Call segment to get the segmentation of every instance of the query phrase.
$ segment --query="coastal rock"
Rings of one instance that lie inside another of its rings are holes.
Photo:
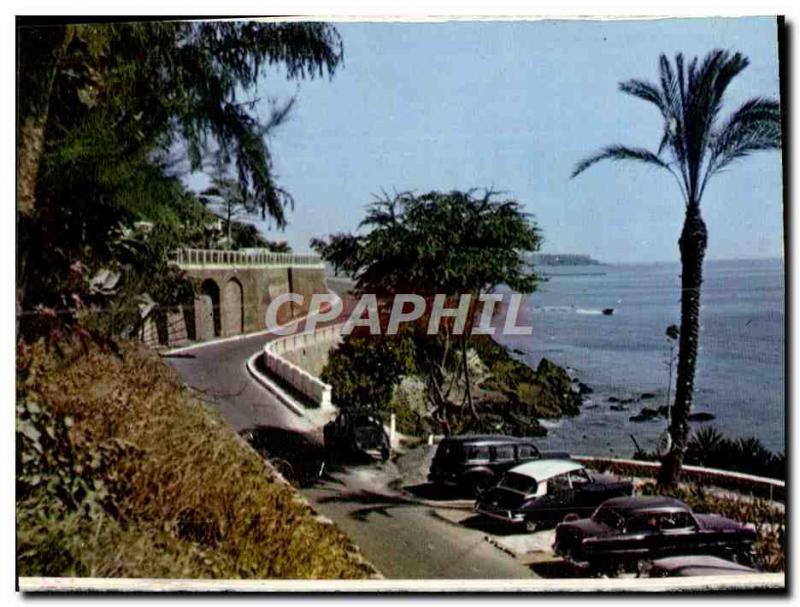
[[[649,421],[660,418],[666,418],[668,414],[667,406],[662,406],[657,408],[643,407],[638,414],[630,417],[628,421],[635,422],[640,422]]]
[[[619,403],[620,401],[621,400],[617,397],[612,396],[607,398],[607,402],[612,403]]]
[[[584,383],[578,380],[577,385],[579,393],[583,395],[588,394],[592,394],[594,391],[591,387]]]
[[[564,415],[578,415],[584,397],[568,371],[546,358],[542,358],[535,369],[513,358],[507,349],[488,338],[486,339],[475,339],[474,344],[477,352],[489,371],[487,378],[479,386],[485,390],[501,392],[509,400],[509,411],[525,419],[556,419]]]
[[[610,410],[615,411],[627,411],[628,407],[623,404],[617,404],[609,406]]]
[[[642,400],[646,400],[655,398],[656,394],[648,392],[645,392],[641,394],[639,398]]]
[[[716,418],[713,414],[706,412],[698,412],[694,413],[690,413],[688,416],[688,421],[693,422],[706,422],[714,420]]]

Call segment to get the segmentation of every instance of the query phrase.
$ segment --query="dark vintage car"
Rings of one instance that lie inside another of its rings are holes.
[[[570,459],[567,453],[541,453],[530,439],[499,435],[462,435],[444,438],[439,444],[433,459],[428,476],[428,480],[435,483],[467,488],[476,496],[496,484],[506,471],[524,462],[547,458]]]
[[[574,563],[586,565],[595,570],[613,570],[639,564],[646,560],[679,555],[703,554],[748,561],[751,554],[751,546],[756,537],[755,531],[733,520],[714,514],[695,514],[688,505],[674,498],[657,496],[637,496],[611,499],[600,505],[590,518],[559,524],[556,529],[555,553]]]
[[[475,509],[479,514],[513,525],[519,525],[531,532],[540,527],[552,525],[570,517],[586,516],[595,510],[597,506],[612,497],[632,495],[633,487],[631,481],[618,479],[586,470],[582,464],[572,460],[559,460],[543,459],[524,463],[509,470],[495,487],[486,491],[478,498]]]
[[[342,409],[334,420],[325,425],[323,430],[325,447],[329,450],[354,455],[359,455],[375,453],[384,461],[390,457],[390,442],[381,419],[377,413],[370,409]]]
[[[704,555],[692,555],[690,556],[680,556],[668,557],[648,562],[644,564],[640,573],[644,576],[655,578],[733,575],[740,575],[758,573],[758,571],[744,565],[714,556]]]

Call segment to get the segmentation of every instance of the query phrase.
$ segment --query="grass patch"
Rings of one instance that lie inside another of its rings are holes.
[[[89,351],[57,356],[39,345],[18,350],[17,421],[17,555],[20,576],[92,576],[226,578],[367,578],[375,572],[336,526],[319,521],[314,513],[214,411],[183,388],[172,371],[152,353],[133,343],[122,343],[119,356],[91,346]]]

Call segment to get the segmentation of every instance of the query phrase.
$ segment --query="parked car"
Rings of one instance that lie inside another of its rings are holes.
[[[510,469],[495,487],[486,491],[478,498],[475,509],[478,513],[509,524],[524,526],[530,533],[540,527],[560,522],[567,517],[585,516],[595,510],[599,504],[612,497],[629,496],[633,491],[633,484],[627,480],[621,480],[587,470],[582,464],[572,460],[543,459],[528,462]]]
[[[640,573],[644,576],[653,578],[734,575],[758,573],[758,571],[744,565],[714,556],[706,555],[693,555],[691,556],[677,556],[658,559],[645,563]]]
[[[325,445],[328,450],[356,454],[369,454],[374,451],[384,461],[390,457],[390,441],[380,417],[373,409],[342,409],[334,420],[325,425],[323,431]]]
[[[559,524],[556,529],[555,553],[574,563],[586,565],[595,570],[612,570],[638,564],[642,560],[689,554],[706,554],[749,561],[752,544],[756,537],[755,531],[733,520],[714,514],[695,514],[688,505],[674,498],[658,496],[636,496],[610,499],[601,504],[590,518]]]
[[[461,435],[444,438],[439,444],[433,459],[428,476],[428,480],[435,483],[467,488],[475,497],[496,484],[506,471],[524,462],[547,458],[570,459],[567,453],[541,453],[530,439],[498,435]]]

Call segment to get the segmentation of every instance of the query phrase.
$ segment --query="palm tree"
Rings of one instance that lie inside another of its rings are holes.
[[[669,485],[678,481],[688,438],[688,417],[692,404],[699,331],[699,316],[703,263],[707,242],[707,229],[701,215],[700,205],[710,178],[726,169],[735,161],[756,151],[779,148],[781,144],[780,109],[778,101],[759,97],[750,99],[723,121],[720,117],[724,94],[731,81],[750,64],[743,54],[714,49],[701,62],[695,57],[685,69],[683,54],[677,54],[673,66],[665,55],[660,55],[658,84],[636,79],[620,83],[621,91],[652,103],[659,110],[664,124],[663,135],[656,151],[619,145],[610,146],[578,163],[572,175],[574,177],[601,160],[633,160],[666,170],[677,182],[685,204],[685,220],[678,243],[682,265],[681,319],[675,403],[669,429],[672,441],[670,450],[663,459],[659,479],[662,484]]]

